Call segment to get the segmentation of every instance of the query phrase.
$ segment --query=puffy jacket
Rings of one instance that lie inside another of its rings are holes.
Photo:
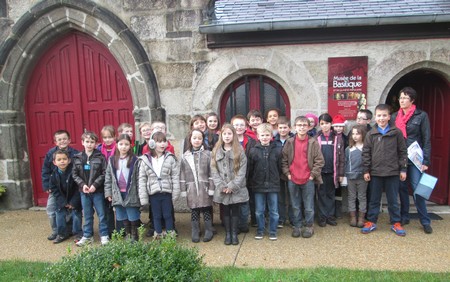
[[[247,158],[243,150],[239,153],[239,169],[237,173],[234,172],[234,156],[232,151],[226,151],[222,148],[218,148],[215,156],[211,156],[215,159],[216,166],[212,160],[211,163],[211,175],[215,185],[214,202],[220,203],[226,205],[241,203],[245,202],[249,200],[249,196],[246,183]],[[233,192],[229,194],[222,193],[223,188],[230,188]]]
[[[57,210],[61,210],[63,208],[68,204],[72,206],[75,210],[82,211],[80,193],[77,188],[76,184],[73,179],[72,174],[72,164],[70,164],[65,172],[60,173],[56,165],[50,176],[49,187],[56,200],[56,206]],[[61,182],[65,180],[65,184]]]
[[[44,192],[45,191],[49,190],[50,185],[49,180],[50,182],[50,176],[56,166],[53,163],[53,155],[59,148],[56,146],[49,150],[46,155],[44,161],[43,166],[41,171],[42,183]],[[68,147],[67,150],[71,159],[73,159],[74,156],[80,152],[72,147]]]
[[[311,172],[311,176],[315,179],[313,179],[316,184],[322,184],[323,182],[321,174],[322,167],[324,166],[324,159],[321,151],[320,146],[315,138],[308,136],[308,146],[307,151],[308,165]],[[283,174],[287,177],[291,174],[290,171],[290,167],[292,163],[295,156],[295,139],[299,137],[296,135],[287,140],[283,148],[282,153],[281,166]]]
[[[109,197],[113,198],[111,203],[113,206],[134,207],[140,207],[140,202],[138,192],[138,172],[137,157],[133,155],[130,165],[130,171],[128,176],[127,185],[127,191],[126,196],[127,197],[123,198],[118,184],[117,175],[117,169],[114,163],[114,156],[112,156],[109,161],[106,171],[105,180],[105,198]]]
[[[104,185],[106,165],[106,161],[102,153],[95,149],[89,158],[84,151],[79,153],[74,156],[73,161],[73,177],[81,193],[84,185],[90,186],[93,185],[96,189],[95,193],[104,193]],[[90,169],[89,173],[83,169],[89,160]]]
[[[404,138],[402,133],[399,129],[392,125],[385,135],[383,135],[378,131],[377,124],[367,134],[364,141],[363,151],[362,156],[364,173],[369,173],[374,176],[381,176],[379,177],[399,175],[401,171],[406,173],[407,167],[407,151]]]
[[[430,167],[431,147],[431,142],[430,140],[431,132],[429,119],[427,113],[421,110],[416,108],[415,112],[408,121],[406,125],[406,131],[407,135],[406,144],[407,149],[414,141],[417,141],[423,151],[423,164]],[[392,115],[391,123],[394,124],[398,114],[397,112]]]
[[[250,148],[248,155],[248,162],[247,166],[248,174],[247,180],[249,190],[250,189],[255,193],[279,192],[280,190],[281,158],[281,153],[282,147],[277,146],[274,141],[267,146],[262,146],[259,141],[254,147]]]
[[[150,160],[149,154],[145,154],[138,159],[140,159],[139,168],[139,196],[141,205],[149,205],[149,195],[153,195],[157,193],[171,193],[173,200],[177,199],[180,193],[179,176],[179,170],[178,163],[175,156],[171,153],[166,151],[163,157],[164,158],[162,167],[160,173],[160,177],[158,177]]]
[[[212,197],[214,194],[214,183],[211,176],[211,170],[210,166],[211,158],[211,152],[203,147],[200,150],[193,152],[189,150],[184,153],[181,161],[180,162],[180,184],[181,196],[187,197],[187,201],[188,207],[192,209],[195,208],[207,207],[212,206]]]

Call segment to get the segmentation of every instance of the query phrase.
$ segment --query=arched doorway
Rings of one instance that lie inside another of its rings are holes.
[[[91,130],[98,133],[103,125],[111,124],[116,127],[121,123],[126,122],[134,124],[134,119],[132,114],[133,104],[127,81],[118,63],[106,47],[94,39],[82,33],[72,32],[55,43],[44,53],[33,70],[28,84],[25,105],[26,115],[28,144],[31,164],[31,173],[33,184],[35,204],[40,206],[46,204],[47,195],[42,191],[41,172],[43,160],[47,151],[53,146],[53,132],[59,129],[66,129],[71,133],[72,145],[81,151],[80,136],[84,130]]]
[[[418,108],[422,109],[428,113],[430,119],[431,131],[431,164],[429,173],[439,178],[430,200],[440,204],[450,204],[450,185],[449,181],[450,169],[449,163],[450,153],[450,120],[446,114],[446,105],[450,105],[450,85],[448,81],[438,74],[430,70],[421,69],[409,73],[398,80],[389,92],[386,102],[392,106],[396,112],[399,107],[397,98],[400,90],[406,86],[411,86],[418,92],[418,98],[415,103]]]
[[[263,75],[246,75],[231,83],[223,93],[220,105],[220,115],[221,121],[229,121],[234,115],[239,114],[246,116],[249,111],[253,109],[258,109],[264,115],[267,110],[271,108],[277,108],[281,110],[282,115],[286,115],[289,119],[290,115],[290,106],[288,97],[284,89],[275,81]]]

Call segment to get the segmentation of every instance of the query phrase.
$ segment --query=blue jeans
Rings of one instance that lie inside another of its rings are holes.
[[[314,183],[311,179],[306,183],[301,185],[293,183],[292,181],[288,181],[288,186],[290,195],[290,199],[293,212],[293,223],[295,227],[299,228],[305,225],[309,227],[313,226],[314,220],[314,204],[315,190]],[[304,209],[305,214],[303,217],[302,211]]]
[[[408,183],[410,183],[413,191],[415,191],[420,180],[422,173],[417,168],[414,164],[410,163],[408,165],[407,177],[406,181],[400,181],[399,193],[400,197],[401,211],[401,220],[410,220],[409,211],[410,203],[409,198]],[[414,200],[420,220],[420,222],[423,226],[431,224],[431,220],[428,214],[426,205],[426,201],[423,197],[418,195],[414,195]]]
[[[52,230],[52,234],[56,234],[58,233],[56,219],[56,197],[52,194],[54,193],[49,193],[48,196],[47,204],[46,208],[46,212],[48,216],[50,224],[50,226]]]
[[[288,182],[280,179],[280,191],[278,195],[278,206],[279,218],[279,222],[284,224],[288,218],[290,223],[293,223],[293,217],[294,219],[292,207],[290,203],[290,198],[289,193]]]
[[[383,188],[385,189],[387,199],[388,203],[388,210],[390,218],[390,223],[393,224],[401,221],[399,204],[398,203],[399,179],[398,175],[394,176],[387,176],[385,177],[371,176],[370,199],[367,217],[368,221],[376,223],[378,219]]]
[[[140,211],[138,207],[124,207],[119,205],[115,205],[117,206],[114,206],[116,213],[116,219],[119,221],[127,220],[132,221],[136,221],[140,219]]]
[[[248,226],[248,220],[250,213],[250,205],[249,201],[245,201],[247,202],[240,203],[239,206],[239,225],[238,223],[239,228],[247,228]]]
[[[256,221],[258,226],[257,229],[257,233],[263,234],[265,229],[265,212],[266,202],[267,202],[269,213],[269,234],[276,235],[277,231],[277,226],[279,217],[278,210],[278,192],[271,192],[269,193],[254,193],[255,203],[255,209]]]
[[[154,228],[156,233],[161,234],[162,232],[162,220],[164,219],[166,230],[170,231],[174,230],[174,224],[173,215],[172,210],[173,212],[172,195],[169,193],[158,193],[156,194],[150,195],[150,204],[152,212]]]
[[[81,226],[82,216],[81,211],[73,210],[68,210],[67,208],[63,208],[61,209],[56,211],[56,217],[57,231],[58,235],[63,236],[68,236],[66,220],[67,215],[70,215],[72,220],[72,234],[78,235],[82,235],[82,231]]]
[[[106,218],[105,213],[104,194],[103,192],[99,193],[93,193],[87,194],[80,191],[85,222],[83,226],[83,236],[90,239],[93,235],[94,213],[94,207],[99,219],[99,230],[100,236],[108,236],[108,227]]]

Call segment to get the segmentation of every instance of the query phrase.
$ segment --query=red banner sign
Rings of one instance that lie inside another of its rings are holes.
[[[338,114],[340,114],[347,120],[356,118],[358,110],[367,108],[367,84],[368,56],[362,57],[352,57],[330,58],[328,60],[328,112],[332,117]]]

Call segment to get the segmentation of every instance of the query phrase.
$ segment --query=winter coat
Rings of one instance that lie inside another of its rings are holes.
[[[244,139],[242,143],[242,146],[245,151],[246,156],[248,156],[249,150],[256,145],[257,141],[251,137],[249,136],[251,135],[244,134]],[[253,131],[248,131],[251,132]]]
[[[262,146],[259,141],[254,147],[250,148],[248,155],[247,171],[248,187],[254,193],[261,193],[280,192],[281,159],[281,153],[282,147],[277,146],[273,141],[267,146]]]
[[[431,148],[431,140],[430,142],[431,131],[429,119],[427,113],[421,110],[416,108],[415,112],[408,121],[406,125],[406,131],[407,135],[406,144],[407,149],[414,141],[417,141],[423,151],[423,165],[430,166]],[[398,114],[398,111],[392,115],[391,120],[391,124],[394,124]]]
[[[59,148],[56,146],[54,147],[48,151],[45,157],[43,165],[41,172],[42,181],[43,189],[44,191],[48,191],[50,186],[50,176],[55,168],[56,167],[53,163],[53,155]],[[73,159],[74,156],[80,152],[72,147],[68,147],[67,150],[69,154],[70,159]]]
[[[315,138],[308,136],[308,145],[307,152],[308,166],[311,172],[313,179],[316,184],[322,184],[323,182],[321,174],[321,170],[324,164],[324,159],[321,151],[320,146]],[[295,156],[295,139],[298,138],[296,134],[295,136],[290,138],[286,141],[282,151],[281,165],[282,172],[287,178],[290,174],[290,167],[292,163]]]
[[[74,180],[78,186],[80,192],[84,192],[82,190],[84,185],[90,186],[93,185],[96,189],[95,193],[104,193],[104,185],[106,165],[106,161],[102,153],[95,149],[94,150],[89,158],[90,171],[88,173],[85,169],[85,165],[87,165],[88,157],[84,151],[79,153],[74,156],[73,161],[73,176]]]
[[[139,170],[139,179],[138,183],[139,191],[139,196],[141,205],[149,205],[149,195],[153,195],[157,193],[168,193],[172,194],[172,199],[174,200],[178,198],[180,193],[179,176],[179,170],[178,163],[175,156],[171,153],[166,151],[163,157],[164,159],[159,178],[157,175],[150,160],[150,154],[145,154],[140,157]]]
[[[345,171],[345,175],[349,180],[363,179],[362,153],[362,151],[355,147],[347,147],[345,150],[346,162]]]
[[[345,173],[345,147],[343,138],[334,133],[335,132],[331,130],[330,137],[333,141],[333,161],[334,159],[333,166],[333,178],[335,187],[339,187],[339,177],[343,177]],[[322,146],[322,142],[327,142],[323,135],[322,131],[319,131],[316,137],[320,146]],[[322,154],[326,162],[328,155]]]
[[[72,174],[72,163],[67,168],[65,172],[60,173],[57,167],[55,166],[53,171],[50,176],[49,181],[49,189],[52,190],[52,193],[56,200],[56,210],[58,211],[64,208],[68,204],[72,206],[75,210],[80,211],[82,210],[80,193],[77,188],[77,186],[73,179]],[[65,183],[62,183],[63,179],[65,179]],[[64,174],[65,178],[61,175]]]
[[[180,162],[180,188],[182,197],[187,197],[187,204],[189,208],[193,209],[195,208],[208,207],[212,206],[212,197],[214,194],[214,182],[212,181],[210,164],[211,160],[211,151],[207,150],[202,146],[200,150],[193,152],[189,150],[184,153],[181,161]]]
[[[115,167],[114,156],[112,156],[109,161],[106,171],[105,178],[105,198],[109,197],[113,198],[111,203],[113,206],[134,207],[140,207],[140,202],[138,192],[138,164],[137,166],[138,158],[135,156],[133,156],[130,164],[130,169],[127,181],[127,190],[125,198],[123,198],[118,184],[117,173],[117,168]]]
[[[235,175],[234,168],[234,159],[233,150],[226,151],[222,148],[219,148],[214,156],[216,165],[215,166],[211,160],[211,175],[215,185],[214,202],[220,203],[226,205],[241,203],[245,202],[249,200],[249,196],[246,184],[247,156],[246,158],[245,153],[242,149],[239,154],[240,162],[239,171]],[[233,192],[227,195],[221,191],[226,188],[230,188]]]
[[[207,150],[212,151],[215,145],[219,139],[219,135],[217,133],[211,134],[211,140],[209,140],[210,135],[209,133],[209,129],[207,129],[204,133],[205,138],[204,141],[204,146]],[[189,142],[188,143],[189,145]]]
[[[406,173],[407,167],[407,151],[402,132],[394,126],[392,125],[385,135],[379,133],[377,124],[367,134],[364,141],[363,153],[362,153],[364,173],[370,173],[370,175],[381,177],[399,175],[401,171]]]
[[[274,138],[274,143],[279,147],[283,148],[285,143],[287,140],[287,138],[283,144],[280,139],[280,134],[278,133]],[[284,181],[288,181],[288,180],[285,174],[280,170],[280,179]],[[289,136],[288,139],[295,136],[295,134],[291,132],[289,132]],[[281,160],[281,156],[280,154],[280,158]]]
[[[282,148],[282,146],[283,148],[285,143],[282,142],[280,138],[280,134],[278,133],[274,138],[274,142],[277,146]],[[295,135],[294,133],[290,132],[289,131],[288,138],[284,141],[286,142],[290,137],[294,137]]]
[[[141,143],[138,141],[135,142],[135,146],[133,148],[133,153],[137,156],[141,156],[143,154],[143,150],[146,145],[147,147],[147,143],[145,140]]]

